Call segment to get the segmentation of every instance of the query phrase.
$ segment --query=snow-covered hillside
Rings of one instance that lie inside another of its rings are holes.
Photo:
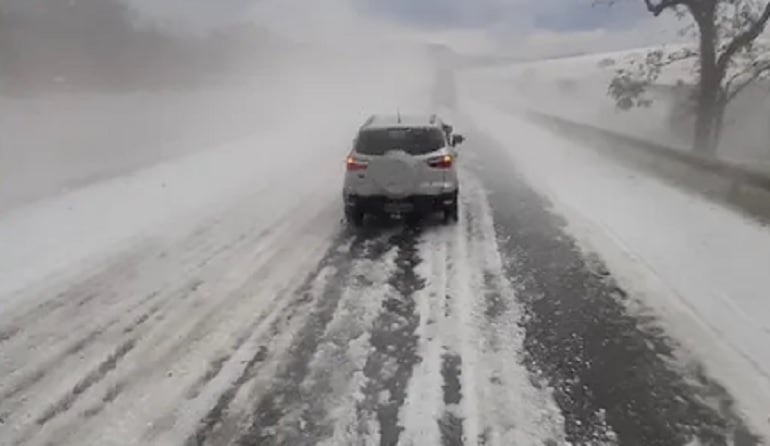
[[[617,109],[613,100],[607,94],[609,84],[617,69],[628,66],[630,61],[637,60],[649,51],[662,48],[643,48],[633,50],[514,64],[508,66],[471,70],[465,74],[469,81],[464,83],[479,97],[483,96],[505,108],[530,109],[641,138],[682,150],[689,150],[692,134],[690,121],[677,118],[687,93],[676,92],[674,87],[680,82],[694,83],[696,74],[691,59],[664,68],[655,86],[648,94],[654,101],[650,107],[623,111]],[[734,100],[728,109],[719,156],[748,165],[760,165],[770,170],[770,151],[766,142],[769,136],[766,117],[770,107],[770,95],[764,86],[748,89]],[[667,52],[681,51],[681,46],[671,45],[662,49]]]

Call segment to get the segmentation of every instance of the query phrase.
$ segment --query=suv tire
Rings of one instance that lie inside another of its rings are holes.
[[[443,211],[444,213],[444,219],[445,223],[455,222],[459,221],[459,191],[455,191],[453,198],[452,203],[446,206]]]
[[[459,218],[458,204],[456,202],[444,209],[444,219],[445,223],[458,222]]]
[[[348,223],[356,227],[360,227],[363,226],[365,215],[363,211],[354,206],[346,207],[345,213],[346,219]]]

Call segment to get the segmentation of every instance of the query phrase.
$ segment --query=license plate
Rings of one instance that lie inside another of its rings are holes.
[[[394,203],[389,203],[385,204],[384,208],[385,212],[390,213],[400,213],[409,212],[413,210],[413,204],[406,202],[396,202]]]

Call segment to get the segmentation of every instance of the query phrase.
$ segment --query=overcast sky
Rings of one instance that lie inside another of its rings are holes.
[[[206,28],[248,18],[284,30],[336,35],[343,33],[352,34],[374,29],[384,32],[388,29],[418,38],[445,42],[463,51],[502,51],[549,54],[553,52],[603,50],[653,44],[672,38],[678,25],[669,17],[654,19],[645,11],[642,0],[624,0],[613,6],[592,6],[592,0],[125,0],[131,2],[141,10],[178,24]]]

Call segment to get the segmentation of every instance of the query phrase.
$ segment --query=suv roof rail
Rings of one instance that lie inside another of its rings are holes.
[[[366,127],[370,125],[374,122],[375,118],[375,115],[371,115],[362,125],[361,128]]]
[[[372,128],[407,127],[444,127],[444,122],[437,113],[409,115],[401,113],[398,109],[395,114],[372,114],[366,121],[361,124],[359,130],[364,130]]]

